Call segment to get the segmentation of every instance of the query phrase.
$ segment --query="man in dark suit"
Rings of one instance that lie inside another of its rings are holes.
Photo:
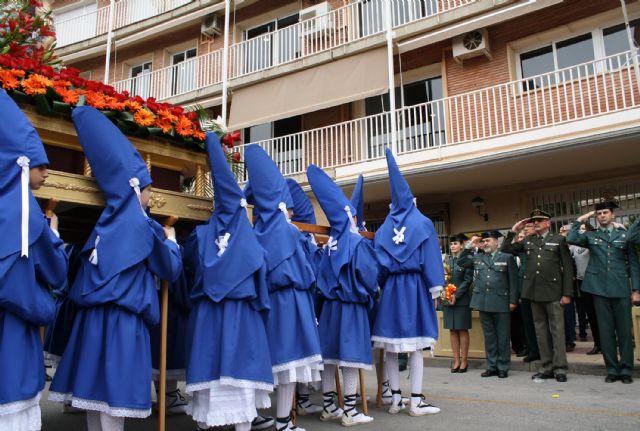
[[[566,355],[563,306],[569,304],[573,293],[573,262],[566,240],[562,235],[550,233],[550,215],[542,210],[536,209],[531,212],[530,217],[515,224],[505,239],[502,250],[512,253],[525,253],[527,262],[523,279],[522,297],[530,300],[543,369],[532,377],[546,379],[555,377],[558,382],[566,382],[568,365]],[[529,220],[533,221],[535,234],[525,238],[521,243],[513,240]]]
[[[484,333],[487,368],[481,375],[485,377],[497,376],[501,378],[507,378],[511,363],[510,340],[510,317],[509,313],[517,307],[518,299],[518,268],[513,256],[498,250],[498,238],[502,236],[499,231],[487,231],[482,234],[481,239],[475,235],[458,258],[458,265],[463,268],[472,268],[474,272],[474,282],[473,293],[470,306],[480,311],[480,319]],[[474,254],[472,249],[481,247],[482,250]]]
[[[600,344],[608,374],[604,382],[611,383],[620,380],[624,383],[632,383],[633,363],[633,351],[631,309],[632,297],[634,302],[640,300],[640,264],[634,243],[640,243],[637,223],[627,232],[614,228],[615,212],[617,205],[613,202],[602,202],[595,205],[595,210],[580,217],[574,223],[568,236],[568,243],[589,249],[590,256],[581,289],[592,294],[600,333]],[[593,231],[579,232],[580,225],[595,215],[600,227]],[[620,358],[616,351],[619,344]]]

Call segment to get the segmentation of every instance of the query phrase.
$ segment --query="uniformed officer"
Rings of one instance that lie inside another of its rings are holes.
[[[457,287],[456,291],[450,305],[443,308],[443,318],[444,328],[450,330],[450,336],[454,359],[454,365],[450,372],[454,373],[466,373],[468,368],[469,333],[472,323],[471,310],[469,306],[471,298],[471,286],[473,278],[473,270],[469,268],[463,268],[458,265],[458,258],[464,247],[464,243],[469,239],[464,233],[450,236],[450,246],[451,254],[444,257],[450,271],[450,280],[447,281]]]
[[[495,230],[482,233],[481,238],[474,236],[471,241],[466,245],[457,262],[460,267],[474,269],[474,285],[470,307],[480,311],[480,317],[485,339],[485,348],[487,359],[487,370],[480,375],[484,377],[497,376],[501,378],[507,378],[511,363],[510,346],[510,312],[517,307],[518,297],[518,269],[515,259],[512,255],[498,250],[498,239],[503,235]],[[482,247],[481,251],[473,254],[472,247]]]
[[[633,363],[633,354],[631,308],[632,294],[634,301],[640,300],[640,265],[635,247],[628,237],[638,242],[638,227],[636,222],[629,233],[614,227],[615,210],[618,204],[612,202],[601,202],[595,205],[595,210],[579,217],[573,225],[567,239],[569,243],[589,249],[590,256],[581,289],[592,294],[597,317],[601,348],[608,373],[604,382],[611,383],[620,380],[624,383],[632,383]],[[595,215],[600,228],[592,231],[579,232],[580,225]],[[616,337],[619,345],[620,357],[617,353]]]
[[[542,363],[542,370],[531,377],[533,378],[546,379],[555,377],[558,382],[567,382],[566,372],[568,368],[566,353],[563,306],[569,304],[573,293],[573,261],[565,238],[561,235],[550,233],[550,213],[534,208],[529,218],[515,223],[505,240],[501,250],[512,253],[524,253],[527,261],[523,278],[522,298],[530,299]],[[535,234],[525,238],[521,243],[513,240],[529,221],[533,221]]]

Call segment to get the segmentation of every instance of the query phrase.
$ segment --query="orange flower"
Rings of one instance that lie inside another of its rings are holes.
[[[84,93],[86,100],[86,104],[100,110],[105,109],[107,104],[104,95],[100,93],[92,91],[85,91]]]
[[[155,121],[154,115],[148,110],[144,108],[140,108],[134,115],[134,121],[139,125],[144,127],[148,127],[154,125]],[[126,101],[125,104],[126,106]]]
[[[63,89],[67,89],[72,85],[71,82],[70,82],[66,80],[57,80],[53,81],[53,86],[55,90],[59,89],[59,88]]]
[[[104,96],[106,109],[117,111],[123,111],[125,107],[123,102],[120,102],[115,98],[111,96],[106,96],[107,95]]]
[[[173,127],[173,123],[168,119],[165,117],[157,116],[155,122],[156,127],[160,128],[161,129],[163,133],[170,133]]]
[[[188,137],[193,135],[194,130],[194,126],[192,122],[188,118],[184,116],[180,116],[177,124],[176,125],[176,132],[180,135],[184,137]]]
[[[20,84],[19,79],[25,76],[25,72],[21,70],[13,70],[0,69],[0,82],[3,88],[9,90],[17,89]]]
[[[139,103],[135,101],[131,100],[126,100],[124,103],[125,108],[135,113],[141,109],[142,107],[143,106]]]
[[[26,79],[22,81],[22,86],[26,93],[30,95],[36,95],[45,94],[47,90],[47,87],[51,87],[53,84],[52,80],[38,74],[32,74]]]
[[[157,111],[157,116],[167,120],[171,122],[171,123],[175,123],[178,121],[178,117],[176,115],[172,114],[170,110],[165,109],[161,109]]]
[[[73,90],[69,90],[62,88],[55,88],[56,93],[62,97],[63,101],[63,102],[68,104],[73,105],[77,104],[79,98],[79,94],[75,91]]]
[[[195,129],[193,133],[193,138],[198,139],[196,140],[204,141],[206,138],[206,133],[203,131],[199,129]]]

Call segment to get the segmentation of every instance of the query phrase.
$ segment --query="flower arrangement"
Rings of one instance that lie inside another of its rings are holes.
[[[56,113],[69,114],[74,107],[86,105],[100,110],[116,124],[124,133],[139,137],[160,136],[175,144],[182,145],[197,151],[203,151],[207,128],[202,128],[201,123],[203,110],[187,111],[182,107],[156,101],[153,97],[144,99],[139,96],[131,96],[127,91],[117,92],[112,86],[82,78],[78,69],[60,66],[53,52],[56,43],[50,43],[56,35],[50,28],[50,11],[36,15],[32,12],[43,5],[37,0],[15,0],[11,2],[4,2],[0,15],[0,86],[18,102],[34,104],[38,113],[45,115]],[[240,153],[231,150],[240,137],[240,132],[230,133],[225,128],[216,130],[216,132],[231,155],[229,159],[231,163],[240,161]]]
[[[446,285],[446,286],[442,291],[440,297],[444,306],[448,306],[452,305],[457,288],[454,284],[450,283]]]

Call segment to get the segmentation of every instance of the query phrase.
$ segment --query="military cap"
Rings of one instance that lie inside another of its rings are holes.
[[[462,243],[467,240],[468,240],[468,237],[463,233],[460,233],[452,235],[449,238],[449,242],[458,242]]]
[[[612,201],[603,201],[596,203],[594,206],[595,211],[608,209],[612,211],[620,207],[618,205],[616,202]]]
[[[539,209],[535,209],[531,211],[530,215],[530,219],[533,220],[547,220],[551,218],[551,216],[549,213]]]
[[[481,238],[485,239],[486,238],[495,238],[497,239],[503,236],[499,231],[495,230],[489,230],[491,231],[486,231],[481,234]]]

